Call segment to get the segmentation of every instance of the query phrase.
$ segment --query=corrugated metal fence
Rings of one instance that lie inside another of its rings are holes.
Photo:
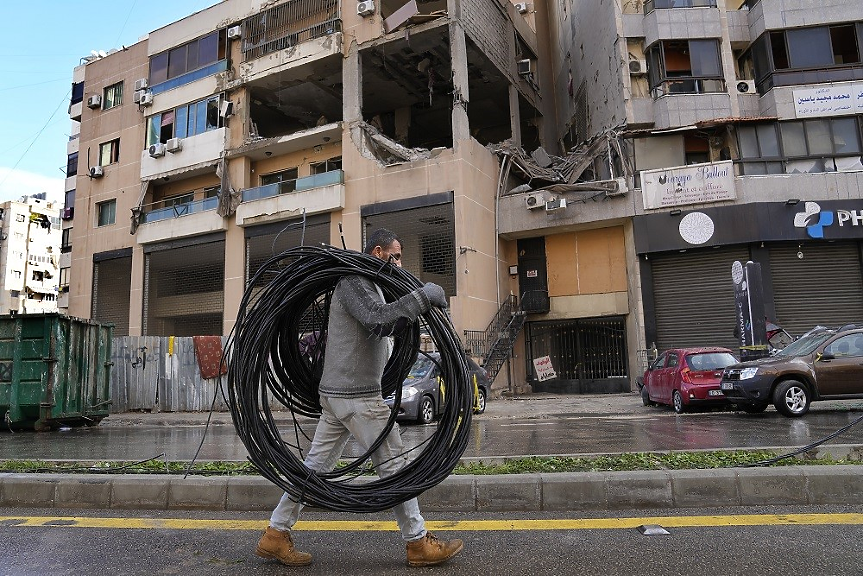
[[[111,381],[112,413],[116,413],[141,410],[174,412],[191,411],[208,411],[216,398],[214,409],[220,411],[228,410],[222,395],[218,392],[219,378],[203,379],[195,353],[192,337],[155,337],[151,336],[135,337],[128,336],[113,338]],[[222,336],[222,345],[224,349],[226,338]],[[223,389],[227,385],[223,376]]]

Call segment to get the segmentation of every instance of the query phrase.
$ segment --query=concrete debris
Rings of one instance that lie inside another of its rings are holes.
[[[439,153],[439,149],[431,150],[423,148],[408,148],[396,142],[382,133],[379,129],[366,122],[358,122],[353,125],[351,130],[352,136],[356,139],[355,130],[360,132],[360,142],[358,147],[364,157],[375,160],[384,165],[388,165],[432,158]]]

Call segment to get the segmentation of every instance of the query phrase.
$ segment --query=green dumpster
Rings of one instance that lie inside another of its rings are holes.
[[[65,425],[96,425],[109,413],[111,352],[113,326],[53,313],[0,316],[0,426],[12,428],[33,428],[39,432]]]

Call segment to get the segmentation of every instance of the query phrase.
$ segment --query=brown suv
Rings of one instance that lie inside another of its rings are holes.
[[[728,400],[746,412],[754,413],[763,412],[770,402],[779,412],[790,417],[798,417],[807,413],[812,401],[835,399],[863,398],[863,327],[856,325],[848,325],[837,329],[815,328],[771,357],[731,365],[724,370],[720,387]]]

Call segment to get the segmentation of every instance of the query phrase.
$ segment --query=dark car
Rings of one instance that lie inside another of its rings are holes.
[[[725,367],[736,364],[737,360],[729,349],[716,347],[670,349],[664,352],[653,362],[649,365],[642,378],[641,394],[644,405],[650,405],[656,403],[671,405],[676,413],[682,413],[691,407],[728,404],[726,398],[720,389],[720,383]]]
[[[430,423],[443,412],[446,399],[446,385],[439,379],[439,371],[435,363],[440,358],[437,353],[432,353],[427,356],[420,354],[403,383],[402,396],[397,419],[415,421],[426,424]],[[475,386],[473,413],[480,414],[485,411],[486,402],[491,385],[484,369],[480,367],[471,359],[467,358],[469,382]],[[384,400],[388,406],[392,406],[396,397],[392,394]]]
[[[835,399],[863,398],[863,326],[848,325],[840,328],[818,328],[807,333],[772,356],[730,366],[724,371],[721,387],[729,401],[738,405],[740,409],[750,413],[760,413],[772,402],[778,412],[790,417],[803,416],[809,409],[812,401]]]

